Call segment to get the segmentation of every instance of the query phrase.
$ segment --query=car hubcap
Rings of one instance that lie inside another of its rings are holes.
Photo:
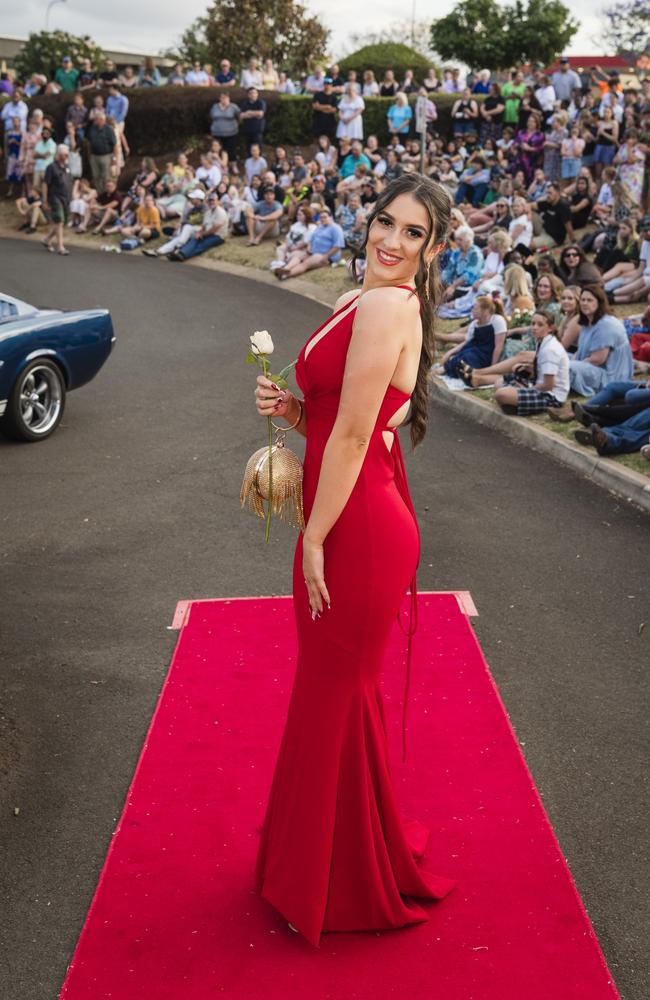
[[[45,434],[57,420],[61,408],[62,394],[60,381],[55,372],[47,366],[36,366],[26,376],[21,387],[20,398],[20,407],[22,422],[33,434]]]

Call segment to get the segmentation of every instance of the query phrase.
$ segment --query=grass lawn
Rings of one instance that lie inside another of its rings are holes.
[[[207,252],[206,257],[247,267],[254,271],[269,271],[269,263],[273,256],[274,239],[269,240],[259,246],[246,246],[246,237],[235,236],[229,238],[223,246]],[[307,272],[302,277],[317,285],[339,294],[354,287],[345,268],[329,266]],[[562,437],[567,438],[576,444],[572,431],[581,426],[576,420],[566,425],[551,420],[545,413],[528,418],[534,423],[543,424],[545,428]],[[120,235],[106,236],[77,235],[68,230],[66,236],[71,246],[78,245],[118,245],[121,239]],[[17,228],[18,218],[11,200],[0,201],[0,226],[6,232]],[[638,454],[615,456],[613,460],[646,475],[650,475],[650,463]],[[477,396],[492,406],[497,407],[492,389],[474,390],[472,395]],[[458,320],[439,320],[435,326],[442,332],[450,332],[461,326]],[[638,303],[617,308],[616,313],[621,316],[631,315],[638,312],[644,307]],[[440,358],[449,345],[440,345],[436,353],[436,359]],[[152,248],[162,244],[168,237],[163,237],[159,240],[150,242],[148,246]],[[40,235],[34,234],[34,239],[38,239]],[[169,266],[161,262],[160,267]]]

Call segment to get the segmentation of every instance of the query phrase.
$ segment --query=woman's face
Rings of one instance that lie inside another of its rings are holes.
[[[513,201],[513,210],[516,216],[519,216],[526,213],[526,205],[525,201],[521,198],[514,198]]]
[[[506,214],[508,210],[508,205],[507,201],[498,201],[497,204],[497,213],[502,216]]]
[[[527,124],[527,129],[529,133],[536,131],[537,125],[537,119],[532,115],[528,117]]]
[[[366,251],[367,257],[367,274],[377,284],[390,284],[405,283],[416,274],[420,266],[420,255],[427,239],[430,223],[428,212],[424,205],[410,193],[403,193],[394,198],[383,210],[378,212],[369,228]]]
[[[485,322],[489,317],[490,313],[489,310],[484,308],[477,299],[473,304],[471,312],[472,318],[479,323]]]
[[[631,226],[626,222],[621,222],[619,225],[619,233],[622,239],[626,241],[630,239],[632,232]]]
[[[548,277],[543,277],[538,280],[537,291],[538,299],[541,301],[549,301],[552,296],[552,286]]]
[[[536,340],[541,340],[549,333],[551,329],[549,324],[545,317],[536,312],[531,319],[531,332]]]
[[[575,314],[577,310],[577,302],[572,292],[567,289],[562,293],[561,300],[561,309],[563,314],[567,316]]]
[[[468,234],[462,233],[457,239],[457,243],[462,252],[465,253],[470,249],[473,244],[473,238]]]
[[[589,320],[594,315],[598,307],[598,301],[594,295],[586,290],[583,290],[580,297],[580,310]]]
[[[583,177],[579,177],[576,184],[576,190],[579,195],[584,195],[588,193],[588,185],[586,179]]]

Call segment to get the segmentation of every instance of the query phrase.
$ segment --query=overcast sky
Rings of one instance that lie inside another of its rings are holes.
[[[194,18],[204,13],[208,5],[207,0],[149,0],[109,0],[105,4],[94,0],[67,0],[52,7],[49,26],[77,34],[87,34],[104,47],[155,53],[174,43]],[[351,33],[382,29],[400,19],[400,15],[410,18],[412,6],[407,2],[399,5],[393,0],[310,0],[302,0],[308,9],[318,14],[332,31],[331,48],[334,56],[348,50],[346,44]],[[4,5],[0,26],[0,34],[24,37],[31,31],[39,31],[45,28],[47,0],[23,0],[20,4]],[[573,16],[583,23],[568,52],[591,54],[597,50],[592,39],[599,31],[599,18],[593,13],[602,5],[596,0],[566,0]],[[454,0],[416,0],[416,18],[421,19],[443,15],[454,7]]]

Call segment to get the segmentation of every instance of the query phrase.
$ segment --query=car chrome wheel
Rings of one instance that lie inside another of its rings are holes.
[[[30,435],[45,436],[58,421],[64,394],[61,376],[56,368],[50,364],[40,364],[31,368],[23,378],[19,391],[19,405],[21,422]]]
[[[18,440],[34,442],[46,440],[55,430],[63,417],[66,400],[66,386],[64,373],[56,362],[48,358],[36,358],[16,378],[3,414],[0,418],[0,430],[4,435]]]

